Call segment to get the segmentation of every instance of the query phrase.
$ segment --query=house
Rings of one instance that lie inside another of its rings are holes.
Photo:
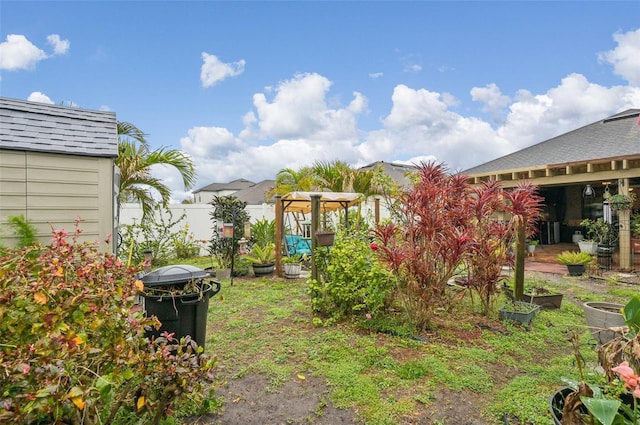
[[[114,162],[118,154],[117,122],[115,113],[82,109],[4,98],[0,98],[0,223],[2,243],[7,246],[13,246],[16,241],[13,234],[7,227],[8,217],[22,215],[36,227],[40,241],[46,243],[50,242],[52,227],[73,232],[76,218],[81,217],[82,240],[100,241],[102,250],[112,250],[113,246],[107,246],[104,241],[108,234],[115,234],[116,225],[115,216],[117,184]]]
[[[583,230],[580,226],[582,219],[603,217],[605,210],[604,200],[610,195],[618,193],[627,194],[632,191],[640,192],[640,109],[630,109],[515,152],[463,171],[475,183],[490,180],[499,180],[505,188],[515,187],[519,182],[527,180],[540,187],[540,193],[545,199],[544,219],[540,227],[541,243],[572,242],[572,235]],[[620,268],[628,268],[629,234],[629,220],[620,216]],[[633,209],[638,209],[639,205],[637,199]]]
[[[227,196],[233,194],[238,191],[248,188],[255,185],[255,183],[246,179],[237,179],[227,183],[212,183],[201,188],[194,190],[194,203],[199,204],[206,204],[212,201],[214,196]]]

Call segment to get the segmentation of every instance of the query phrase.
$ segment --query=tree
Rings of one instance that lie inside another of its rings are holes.
[[[154,206],[159,202],[154,198],[154,194],[159,195],[160,201],[164,206],[170,202],[171,190],[161,180],[152,176],[152,167],[156,165],[165,165],[171,166],[178,170],[182,178],[185,189],[190,189],[195,184],[195,168],[190,157],[178,150],[163,148],[151,150],[144,133],[133,124],[126,122],[117,122],[118,138],[118,156],[115,163],[120,168],[120,178],[118,200],[119,205],[123,201],[138,202],[142,205],[143,217],[147,217],[152,213]]]
[[[313,170],[309,167],[303,167],[297,171],[290,168],[284,168],[279,171],[276,176],[275,187],[266,194],[268,199],[275,195],[284,195],[290,192],[297,191],[311,191],[314,184],[314,179]]]

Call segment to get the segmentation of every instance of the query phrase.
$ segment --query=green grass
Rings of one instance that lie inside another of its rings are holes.
[[[446,326],[429,335],[426,343],[409,338],[406,330],[392,321],[383,325],[392,332],[378,333],[358,327],[353,323],[342,323],[328,327],[313,327],[306,283],[273,278],[236,280],[232,287],[227,281],[220,292],[209,301],[207,352],[217,355],[226,375],[234,379],[250,374],[263,374],[267,379],[270,392],[301,374],[323,378],[329,387],[328,400],[338,407],[354,409],[364,424],[403,424],[402,420],[423,409],[438,409],[433,401],[440,390],[458,393],[460,397],[478,397],[478,412],[491,424],[500,424],[504,413],[518,418],[522,423],[549,424],[548,400],[555,389],[563,386],[562,377],[577,379],[573,353],[569,339],[574,332],[580,335],[581,351],[588,362],[595,364],[595,342],[588,333],[581,308],[565,298],[560,310],[541,310],[529,330],[516,325],[498,323],[496,315],[489,318],[478,316],[465,298],[443,318],[450,318]],[[595,297],[569,279],[565,282],[544,284],[583,300],[598,299],[624,303],[633,291],[628,287],[611,285],[606,294]],[[508,334],[478,329],[479,321],[508,329]],[[462,336],[476,332],[476,336],[470,339]]]

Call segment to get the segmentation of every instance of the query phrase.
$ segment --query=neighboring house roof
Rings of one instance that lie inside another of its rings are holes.
[[[275,180],[264,180],[252,186],[238,191],[229,196],[235,197],[241,201],[245,202],[249,205],[260,205],[267,202],[266,197],[267,192],[274,188],[275,184]],[[273,203],[273,198],[268,201]]]
[[[366,165],[360,168],[362,170],[375,169],[380,166],[382,169],[383,174],[387,175],[395,181],[401,186],[406,187],[410,185],[410,181],[407,177],[407,173],[416,171],[416,166],[412,165],[403,164],[397,163],[391,163],[382,161],[378,161],[373,163]]]
[[[232,181],[228,183],[212,183],[203,187],[193,191],[193,193],[206,192],[217,192],[229,190],[236,191],[242,190],[250,187],[255,185],[255,183],[251,181],[244,179],[238,179]]]
[[[96,111],[0,97],[0,149],[4,149],[24,151],[35,151],[99,157],[117,157],[118,153],[117,122],[115,112]]]
[[[640,127],[638,120],[640,109],[630,109],[625,111],[518,151],[466,170],[462,173],[468,175],[488,174],[503,171],[550,166],[555,166],[604,159],[623,159],[627,157],[640,155]]]

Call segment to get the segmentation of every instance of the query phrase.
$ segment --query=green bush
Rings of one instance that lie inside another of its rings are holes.
[[[111,254],[98,252],[94,244],[76,242],[80,232],[78,228],[70,241],[65,230],[55,231],[51,245],[38,245],[7,251],[0,260],[0,423],[43,424],[62,423],[66,424],[131,423],[134,416],[139,423],[156,424],[184,399],[199,394],[208,401],[209,396],[203,394],[203,386],[210,378],[215,362],[187,337],[179,341],[167,333],[150,341],[145,335],[145,327],[160,325],[158,321],[134,312],[134,298],[143,285],[134,275],[135,271],[127,268]]]
[[[393,279],[390,275],[374,256],[366,236],[359,234],[348,234],[344,232],[338,232],[334,246],[328,251],[324,248],[316,248],[316,264],[319,268],[319,280],[310,279],[308,283],[311,296],[312,307],[316,316],[315,323],[321,322],[325,319],[330,319],[325,324],[346,317],[355,315],[372,316],[381,313],[389,307],[392,301],[393,287]]]

